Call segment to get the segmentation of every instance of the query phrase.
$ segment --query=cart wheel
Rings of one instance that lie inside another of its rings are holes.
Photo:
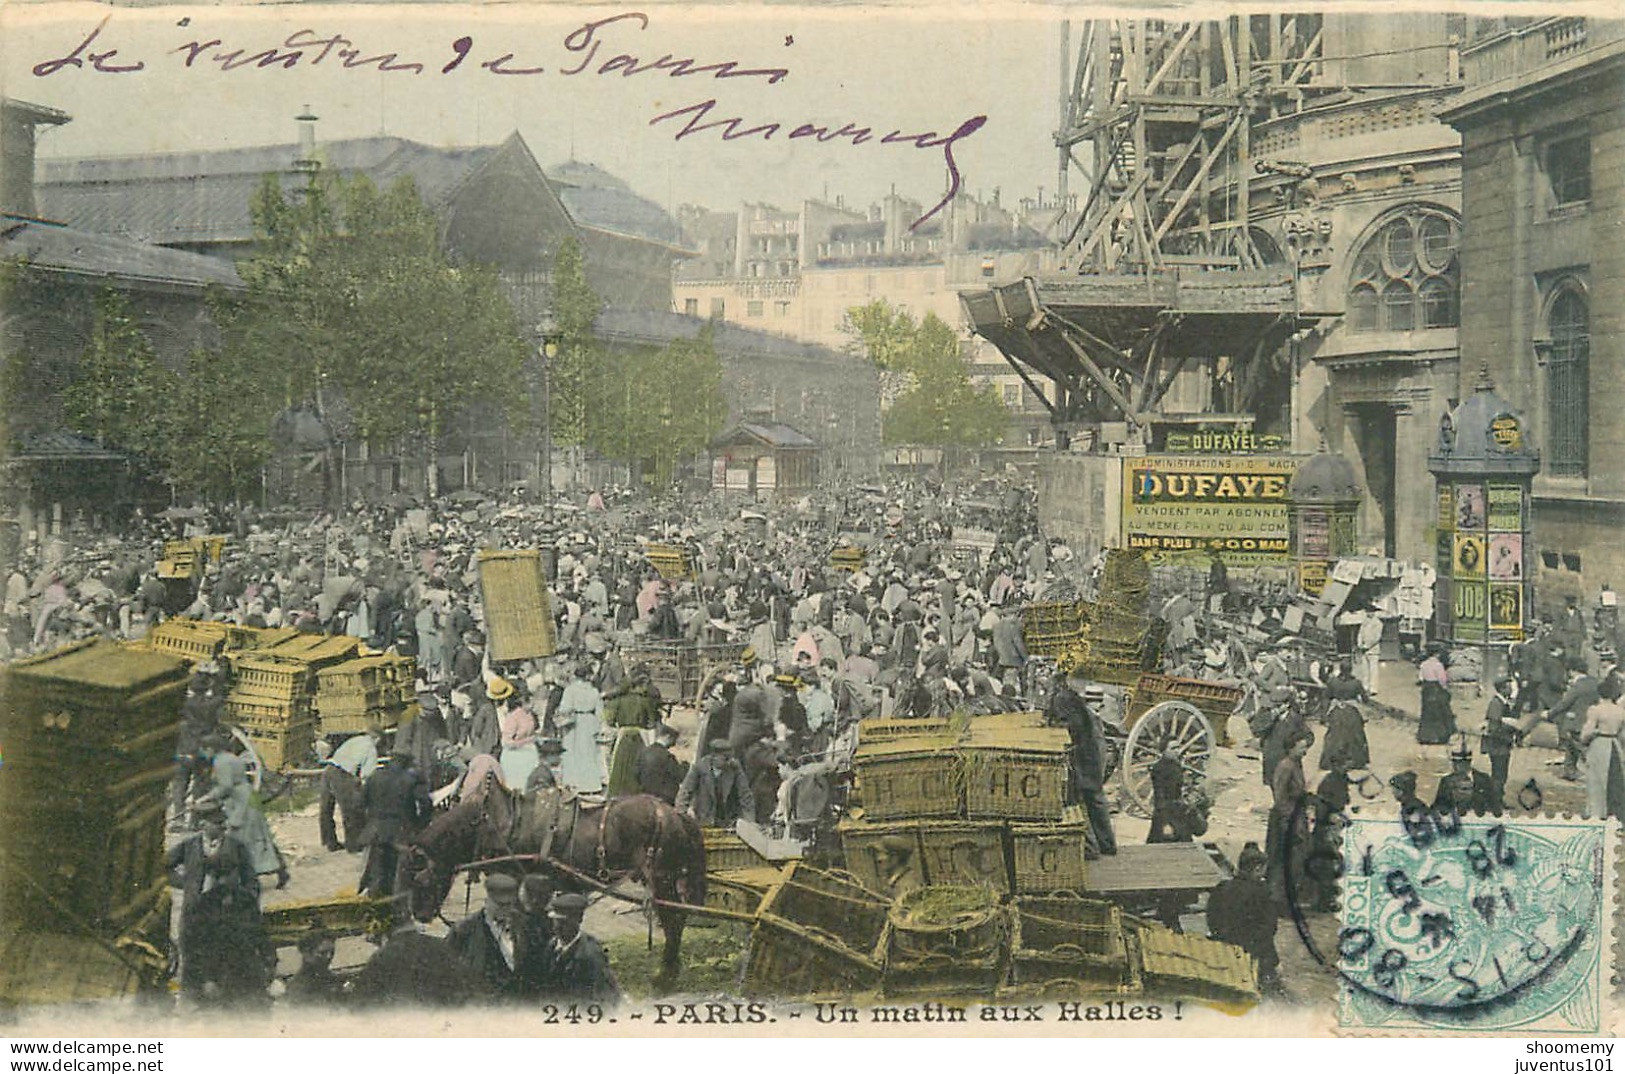
[[[1173,744],[1185,771],[1187,783],[1204,779],[1208,762],[1213,752],[1215,737],[1211,724],[1201,711],[1187,702],[1175,700],[1158,704],[1140,716],[1128,734],[1124,748],[1124,784],[1136,809],[1136,815],[1150,816],[1152,804],[1151,770],[1168,744]]]
[[[250,783],[256,793],[260,792],[266,775],[265,767],[252,742],[239,727],[230,727],[231,738],[241,747],[241,753]]]

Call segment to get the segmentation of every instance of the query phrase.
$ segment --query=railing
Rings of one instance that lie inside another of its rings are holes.
[[[1579,50],[1587,41],[1587,20],[1579,17],[1563,17],[1555,20],[1544,27],[1544,37],[1546,48],[1546,58],[1553,59]]]
[[[1533,74],[1546,65],[1557,62],[1604,44],[1625,40],[1625,27],[1620,20],[1590,21],[1582,17],[1564,16],[1533,21],[1471,44],[1462,53],[1465,79],[1469,86],[1482,86],[1505,79]]]

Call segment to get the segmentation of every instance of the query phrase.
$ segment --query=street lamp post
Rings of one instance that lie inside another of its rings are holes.
[[[553,497],[552,472],[551,385],[551,363],[557,356],[562,338],[559,323],[550,311],[544,311],[536,326],[538,366],[540,372],[538,391],[534,397],[539,402],[540,414],[539,420],[540,432],[538,473],[541,501],[550,505]]]

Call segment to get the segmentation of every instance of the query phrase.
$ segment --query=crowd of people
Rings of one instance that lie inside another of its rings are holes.
[[[1032,492],[1003,480],[971,493],[920,482],[835,489],[758,515],[715,500],[608,508],[598,494],[567,512],[492,500],[367,507],[290,523],[245,508],[140,519],[120,537],[69,534],[27,550],[6,581],[4,646],[13,657],[85,637],[138,638],[168,615],[351,636],[371,648],[416,658],[415,714],[400,725],[313,744],[323,850],[359,854],[358,891],[400,899],[403,852],[442,804],[489,793],[559,788],[582,795],[652,794],[716,828],[745,820],[791,838],[812,839],[858,720],[883,713],[903,718],[1041,707],[1071,736],[1069,797],[1086,810],[1091,855],[1116,854],[1107,721],[1100,695],[1026,651],[1020,611],[1031,602],[1090,594],[1102,567],[1039,532]],[[1209,930],[1254,952],[1269,984],[1275,982],[1274,920],[1288,897],[1326,909],[1336,890],[1305,865],[1317,849],[1334,848],[1350,792],[1374,767],[1365,727],[1377,682],[1364,622],[1344,654],[1311,652],[1282,624],[1289,598],[1279,587],[1234,585],[1219,560],[1158,598],[1153,611],[1167,628],[1155,670],[1245,687],[1244,716],[1271,803],[1262,841],[1243,848],[1237,875],[1209,899]],[[262,884],[286,885],[290,874],[228,734],[229,669],[209,661],[195,668],[184,704],[172,793],[171,867],[181,891],[181,991],[212,998],[263,994],[271,972],[255,927]],[[333,937],[313,932],[286,993],[296,999],[451,1001],[458,997],[565,996],[606,1002],[619,993],[601,946],[579,929],[586,901],[537,877],[490,873],[484,908],[437,939],[406,914],[359,975],[333,972]],[[1448,650],[1435,644],[1420,661],[1418,743],[1454,746],[1453,772],[1441,781],[1431,808],[1495,812],[1508,806],[1508,757],[1544,720],[1557,727],[1566,778],[1585,778],[1589,809],[1619,815],[1625,799],[1617,736],[1625,723],[1620,680],[1573,607],[1540,627],[1493,683],[1481,728],[1457,719]],[[485,547],[545,549],[558,651],[546,659],[499,663],[489,655],[475,554]],[[1150,841],[1190,841],[1203,835],[1211,802],[1172,749],[1153,767]],[[677,720],[651,655],[678,643],[729,651],[694,711]],[[183,587],[157,570],[163,539],[226,533],[225,552]],[[649,541],[683,550],[688,568],[663,576],[646,554]],[[1390,783],[1402,808],[1415,802],[1416,774],[1401,770]],[[1312,785],[1304,764],[1319,731],[1321,778]],[[865,554],[835,566],[831,549],[851,543]],[[1475,735],[1491,771],[1472,768]]]

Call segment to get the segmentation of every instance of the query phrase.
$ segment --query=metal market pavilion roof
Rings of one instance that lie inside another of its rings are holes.
[[[251,213],[252,198],[266,174],[278,174],[290,192],[307,181],[294,162],[302,155],[298,144],[286,144],[174,153],[39,161],[37,191],[41,214],[81,228],[162,245],[207,244],[249,242],[256,236]],[[412,179],[426,205],[437,210],[510,143],[524,141],[516,132],[503,143],[475,146],[438,147],[392,136],[323,141],[317,151],[324,167],[346,175],[365,174],[382,188],[405,176]],[[568,161],[542,172],[577,226],[673,247],[681,245],[676,223],[659,205],[637,194],[624,181],[591,164]]]

